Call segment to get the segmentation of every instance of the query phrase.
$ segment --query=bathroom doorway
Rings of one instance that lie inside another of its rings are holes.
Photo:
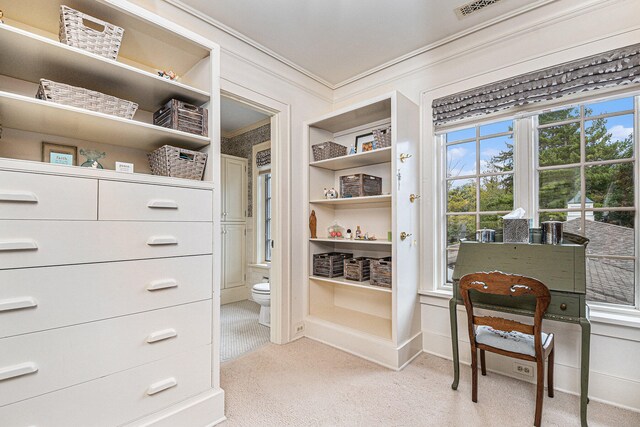
[[[220,144],[219,183],[221,203],[220,222],[220,270],[221,274],[220,297],[220,361],[224,362],[256,349],[272,340],[272,267],[278,265],[277,253],[274,249],[274,225],[277,221],[276,193],[272,187],[276,164],[272,160],[272,141],[277,124],[276,113],[268,108],[231,93],[224,93],[220,101]]]

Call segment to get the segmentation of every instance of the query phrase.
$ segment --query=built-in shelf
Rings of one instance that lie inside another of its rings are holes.
[[[381,204],[383,203],[390,206],[391,205],[392,195],[380,195],[378,196],[357,197],[351,198],[327,199],[323,199],[311,200],[310,203],[315,204],[330,205],[347,206],[367,204]]]
[[[146,71],[78,49],[36,34],[6,25],[0,25],[0,44],[3,48],[0,74],[36,83],[42,78],[94,90],[138,103],[141,109],[154,112],[170,99],[175,98],[196,105],[201,105],[209,101],[210,97],[209,93],[178,82],[165,79]]]
[[[151,151],[165,144],[177,145],[189,149],[198,149],[210,144],[210,138],[161,127],[150,124],[54,103],[11,93],[0,91],[0,121],[3,127],[84,140],[144,150]]]
[[[322,238],[309,238],[310,242],[328,243],[343,244],[367,245],[384,246],[391,246],[392,242],[384,240],[356,240],[344,239]]]
[[[338,325],[381,338],[391,340],[392,336],[392,324],[390,319],[380,317],[365,313],[336,306],[315,306],[311,311],[306,320],[314,322],[314,318],[323,321]]]
[[[317,276],[310,276],[309,279],[319,282],[323,282],[328,283],[335,285],[346,286],[365,289],[375,291],[387,293],[391,293],[393,289],[384,287],[371,285],[369,281],[362,281],[362,282],[347,280],[343,276],[339,277],[329,278]]]
[[[392,150],[390,146],[383,148],[367,152],[333,158],[310,163],[310,166],[331,170],[341,170],[384,163],[391,162],[391,158]]]

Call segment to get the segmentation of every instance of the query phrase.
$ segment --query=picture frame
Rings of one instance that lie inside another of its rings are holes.
[[[76,166],[78,161],[78,149],[76,146],[72,146],[43,142],[42,145],[42,162],[47,163]]]
[[[356,136],[356,153],[361,153],[375,150],[374,149],[374,135],[372,131],[368,133]]]

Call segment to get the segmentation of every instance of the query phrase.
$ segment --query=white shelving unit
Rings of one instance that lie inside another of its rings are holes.
[[[418,106],[396,91],[326,115],[305,124],[305,144],[308,149],[308,171],[307,216],[314,210],[317,218],[317,238],[309,238],[308,251],[307,314],[305,320],[305,332],[307,336],[324,342],[394,369],[400,369],[416,356],[422,348],[418,300],[418,247],[416,238],[419,234],[419,204],[410,202],[409,194],[417,194],[419,186],[418,160],[419,122]],[[393,260],[392,288],[374,286],[368,281],[360,282],[347,280],[343,277],[326,278],[312,275],[314,254],[328,252],[349,252],[356,256],[379,258],[391,256]],[[355,143],[355,137],[390,124],[392,129],[392,147],[314,162],[311,146],[330,140],[349,147]],[[340,176],[362,173],[382,177],[382,195],[328,200],[323,198],[323,188],[339,188]],[[353,240],[329,238],[326,229],[335,222],[354,231],[359,224],[362,231],[376,236],[376,240]],[[403,231],[410,236],[404,240],[398,239]],[[411,156],[403,161],[399,160],[401,154]],[[388,240],[389,231],[393,239]]]
[[[0,301],[22,296],[35,303],[29,310],[18,308],[2,315],[7,327],[0,331],[0,367],[26,362],[34,366],[38,375],[17,375],[10,381],[0,382],[0,420],[9,425],[93,425],[98,421],[107,425],[211,425],[224,418],[224,393],[220,386],[219,355],[220,257],[219,132],[219,45],[125,0],[2,0],[5,23],[0,25],[0,124],[2,128],[0,150],[0,244],[16,242],[16,250],[0,251]],[[59,11],[62,4],[121,27],[125,30],[118,60],[111,60],[58,42]],[[133,121],[34,98],[40,78],[95,90],[140,104]],[[146,153],[167,144],[208,154],[203,181],[150,175]],[[156,126],[152,122],[153,113],[173,98],[209,109],[208,136],[201,136]],[[73,147],[105,152],[102,169],[43,163],[43,141]],[[136,173],[130,174],[113,171],[115,161],[134,163]],[[177,82],[159,78],[156,70],[174,70],[180,78]],[[31,251],[19,250],[26,241],[31,244]],[[72,411],[79,404],[87,411]]]

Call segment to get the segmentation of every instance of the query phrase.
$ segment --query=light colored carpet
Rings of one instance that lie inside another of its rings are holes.
[[[221,306],[221,361],[225,361],[233,359],[247,352],[257,349],[270,341],[270,329],[258,323],[260,305],[250,300],[246,300]]]
[[[499,426],[533,426],[535,390],[531,384],[490,372],[479,380],[479,402],[475,404],[471,401],[470,368],[463,365],[459,390],[453,391],[450,387],[452,379],[452,366],[450,361],[423,353],[401,372],[394,372],[354,356],[308,339],[302,339],[284,346],[269,344],[256,351],[222,365],[221,385],[225,392],[227,421],[221,425],[225,427],[248,426]],[[544,397],[543,426],[579,426],[579,402],[576,396],[557,392],[553,399]],[[589,405],[589,423],[590,427],[611,426],[640,426],[640,414],[591,401]]]

